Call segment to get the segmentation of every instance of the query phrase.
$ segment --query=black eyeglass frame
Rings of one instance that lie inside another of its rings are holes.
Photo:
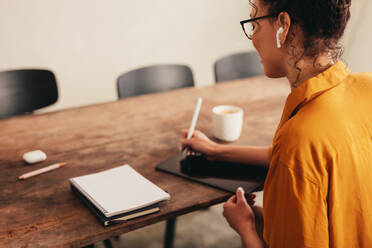
[[[262,16],[249,19],[240,21],[240,23],[244,32],[248,39],[250,39],[252,38],[248,36],[245,29],[244,24],[247,23],[256,21],[261,19],[273,17],[275,17],[279,14],[269,14],[271,15]]]

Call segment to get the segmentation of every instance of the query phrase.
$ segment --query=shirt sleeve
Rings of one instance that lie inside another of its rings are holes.
[[[266,242],[270,248],[298,247],[311,248],[318,248],[329,247],[328,220],[327,199],[323,195],[318,185],[301,173],[290,168],[284,165],[278,164],[274,171],[275,175],[271,179],[269,174],[267,180],[272,180],[267,184],[265,184],[264,195],[264,237]]]

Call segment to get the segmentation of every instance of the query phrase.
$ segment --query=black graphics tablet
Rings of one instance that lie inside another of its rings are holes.
[[[208,161],[204,156],[187,156],[186,159],[182,153],[178,153],[178,154],[159,164],[156,168],[157,170],[169,173],[207,185],[233,193],[234,193],[239,186],[243,187],[246,193],[250,193],[261,189],[262,187],[268,170],[265,168],[252,165],[214,161]]]

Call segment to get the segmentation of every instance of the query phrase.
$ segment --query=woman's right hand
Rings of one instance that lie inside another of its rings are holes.
[[[187,140],[187,136],[188,130],[184,129],[186,130],[182,130],[181,149],[183,150],[187,149],[192,152],[199,153],[200,153],[204,156],[209,160],[216,160],[218,157],[218,150],[219,144],[216,143],[212,141],[203,133],[197,130],[195,130],[191,138]]]

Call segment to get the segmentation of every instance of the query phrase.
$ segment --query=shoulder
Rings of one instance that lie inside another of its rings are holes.
[[[294,117],[287,122],[283,128],[281,137],[285,139],[285,143],[284,150],[289,153],[294,154],[303,152],[307,149],[317,148],[312,154],[320,152],[324,155],[324,151],[329,151],[336,147],[340,147],[340,142],[349,142],[348,133],[353,134],[351,131],[357,129],[360,123],[365,121],[366,116],[369,116],[370,109],[372,108],[372,73],[360,73],[356,74],[351,74],[342,82],[335,87],[321,94],[303,105]],[[360,122],[354,122],[357,118]]]
[[[348,80],[356,82],[371,84],[372,84],[372,72],[363,72],[359,73],[354,73],[350,74],[348,78],[346,79]]]
[[[363,97],[364,96],[368,96],[370,97],[372,93],[372,73],[370,72],[366,72],[362,73],[350,74],[345,83],[345,88],[354,96],[359,96]]]

